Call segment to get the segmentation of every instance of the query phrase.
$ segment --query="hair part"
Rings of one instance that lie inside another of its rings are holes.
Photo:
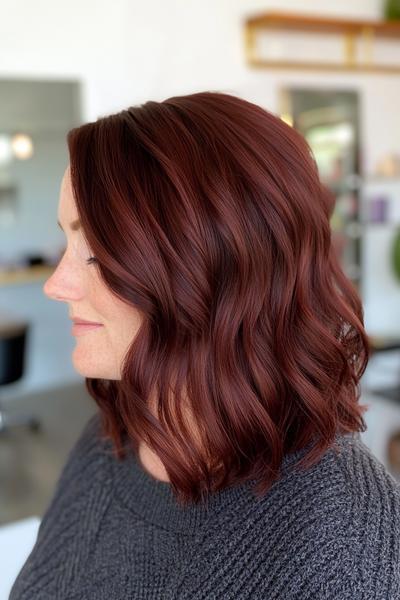
[[[67,136],[74,196],[86,238],[96,256],[101,279],[115,295],[139,311],[143,321],[124,359],[121,381],[86,378],[86,387],[100,409],[104,436],[112,438],[117,459],[122,460],[129,445],[137,452],[139,441],[145,440],[164,464],[179,503],[195,502],[224,487],[256,480],[255,495],[264,495],[278,478],[284,455],[310,447],[297,466],[307,468],[318,461],[335,440],[335,435],[367,430],[363,415],[369,406],[359,404],[359,381],[367,365],[371,351],[364,327],[362,302],[355,287],[344,274],[332,244],[330,221],[336,198],[321,183],[313,152],[302,135],[274,114],[244,99],[220,92],[203,92],[169,98],[161,102],[149,101],[72,129]]]

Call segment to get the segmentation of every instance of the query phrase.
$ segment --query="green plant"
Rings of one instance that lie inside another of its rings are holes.
[[[400,281],[400,226],[396,232],[394,238],[392,248],[392,263],[394,272],[398,280]]]
[[[387,20],[400,20],[400,0],[387,0],[385,1],[384,10],[384,15]]]

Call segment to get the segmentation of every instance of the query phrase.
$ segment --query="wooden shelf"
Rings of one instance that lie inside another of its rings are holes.
[[[373,63],[372,54],[373,43],[382,38],[400,39],[400,21],[385,21],[340,19],[283,12],[268,12],[247,18],[244,22],[245,50],[247,64],[256,68],[263,68],[300,69],[322,71],[339,71],[394,74],[400,74],[400,64],[385,64]],[[279,30],[295,32],[303,32],[311,34],[319,33],[337,35],[342,35],[344,46],[343,62],[288,60],[265,59],[257,55],[257,36],[261,33],[269,30]],[[362,62],[357,60],[355,52],[355,42],[360,39],[363,41],[365,58]]]
[[[249,61],[252,67],[257,68],[264,69],[268,68],[273,69],[294,69],[318,71],[335,72],[341,71],[373,73],[394,74],[400,74],[400,67],[388,65],[373,65],[337,63],[319,62],[292,61],[259,59],[254,58]]]
[[[53,267],[46,265],[38,265],[36,266],[18,269],[11,271],[0,271],[0,287],[8,286],[18,284],[35,283],[33,282],[43,281],[49,277],[53,272],[55,267]]]
[[[298,31],[326,33],[349,33],[360,34],[367,29],[373,31],[375,35],[394,38],[400,38],[400,21],[351,20],[347,19],[337,19],[319,16],[311,16],[303,14],[297,14],[285,12],[269,12],[246,19],[246,26],[253,28],[276,28],[289,29]]]

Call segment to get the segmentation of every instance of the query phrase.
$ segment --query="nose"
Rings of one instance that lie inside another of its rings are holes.
[[[51,299],[65,302],[69,302],[72,300],[79,300],[82,296],[82,288],[71,265],[64,263],[65,254],[50,277],[45,282],[43,286],[43,291],[46,296]]]
[[[46,281],[43,287],[43,291],[46,296],[51,299],[56,300],[61,300],[63,299],[60,294],[58,290],[58,288],[55,277],[56,272],[54,272]]]

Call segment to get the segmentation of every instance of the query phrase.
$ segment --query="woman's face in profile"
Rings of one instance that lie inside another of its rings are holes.
[[[72,190],[69,165],[62,178],[58,214],[58,220],[66,236],[67,247],[55,271],[44,284],[43,291],[51,299],[68,303],[70,318],[79,318],[101,324],[101,326],[79,332],[75,337],[76,343],[72,357],[74,368],[84,377],[120,380],[122,361],[140,325],[140,319],[138,311],[123,302],[112,293],[101,280],[96,263],[87,262],[93,255],[87,245],[81,228],[71,228],[70,224],[79,219]]]

